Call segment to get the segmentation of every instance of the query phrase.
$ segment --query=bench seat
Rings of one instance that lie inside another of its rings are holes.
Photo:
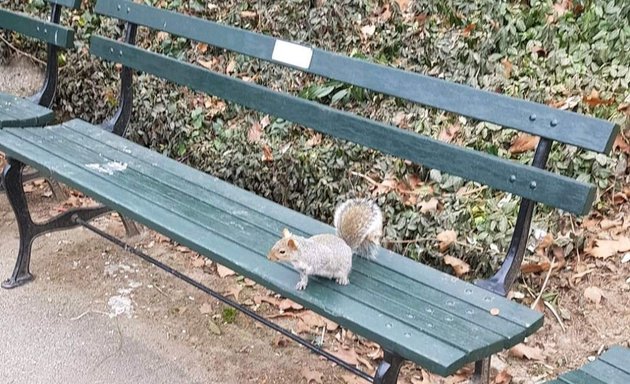
[[[80,190],[106,205],[192,249],[378,343],[384,348],[443,376],[452,374],[464,365],[518,344],[542,325],[543,315],[468,283],[383,249],[375,262],[355,258],[349,286],[340,286],[327,279],[312,278],[306,291],[294,290],[299,275],[289,266],[268,261],[265,256],[285,227],[298,234],[306,235],[334,231],[329,226],[182,164],[80,120],[73,120],[63,124],[44,128],[12,128],[0,130],[0,148],[9,156],[36,168],[44,174]]]
[[[26,99],[0,92],[0,128],[5,127],[18,127],[44,125],[53,121],[54,117],[54,113],[49,109],[41,106]]]
[[[587,364],[576,370],[568,372],[562,375],[555,380],[546,383],[549,384],[626,384],[630,383],[630,349],[617,346],[613,346],[596,360]]]

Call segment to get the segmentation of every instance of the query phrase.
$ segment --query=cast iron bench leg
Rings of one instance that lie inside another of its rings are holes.
[[[388,351],[384,351],[384,357],[379,365],[376,373],[374,379],[374,384],[396,384],[399,376],[400,369],[404,361],[401,357]]]
[[[475,362],[475,370],[472,377],[471,384],[489,384],[490,380],[491,357]]]
[[[46,233],[73,228],[79,226],[72,218],[79,217],[86,221],[94,219],[111,211],[111,209],[105,206],[71,209],[43,223],[35,223],[30,214],[23,184],[23,174],[24,164],[14,159],[9,159],[4,169],[2,177],[7,196],[15,215],[18,227],[20,239],[17,261],[12,276],[1,284],[2,288],[9,289],[18,287],[32,280],[33,276],[30,272],[30,261],[33,241],[38,237]]]

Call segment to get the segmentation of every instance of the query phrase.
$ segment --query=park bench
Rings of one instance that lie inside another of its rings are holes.
[[[81,0],[48,0],[51,5],[51,12],[50,21],[44,21],[16,12],[0,9],[0,30],[4,30],[16,32],[43,42],[47,43],[47,58],[44,84],[36,94],[26,98],[0,92],[0,127],[10,127],[39,126],[51,123],[54,119],[54,113],[50,108],[53,102],[56,91],[58,78],[58,53],[60,48],[72,48],[74,43],[74,30],[60,25],[61,15],[63,7],[75,9],[80,7]],[[47,180],[56,198],[63,199],[65,195],[59,185],[53,181]],[[24,182],[40,176],[37,172],[30,172],[25,174]],[[5,190],[3,185],[0,181],[0,191]]]
[[[474,382],[488,383],[491,356],[524,340],[542,325],[543,315],[504,297],[518,276],[535,204],[540,203],[578,214],[588,213],[595,196],[595,186],[544,170],[553,141],[560,142],[603,153],[609,152],[618,127],[608,122],[493,93],[296,44],[260,34],[124,0],[98,0],[94,12],[127,22],[124,43],[102,36],[92,36],[89,49],[95,57],[122,64],[124,69],[141,71],[310,128],[326,134],[523,197],[512,240],[504,264],[492,278],[471,284],[381,248],[375,261],[355,259],[349,286],[340,286],[326,279],[314,278],[305,291],[294,290],[299,275],[289,266],[268,261],[265,256],[285,227],[298,234],[307,235],[334,231],[330,226],[258,196],[122,138],[124,127],[111,131],[77,119],[44,128],[5,128],[0,131],[0,148],[10,158],[3,174],[8,196],[16,215],[21,236],[18,258],[13,275],[2,286],[13,288],[33,279],[29,269],[31,245],[37,235],[82,225],[267,325],[369,381],[377,383],[396,383],[402,362],[409,360],[441,376],[451,375],[466,364],[475,362]],[[264,87],[134,46],[137,26],[161,31],[380,93],[540,136],[532,167],[448,143]],[[122,213],[213,260],[381,345],[386,354],[373,377],[359,370],[158,261],[91,225],[88,221],[111,210]],[[72,209],[42,224],[32,223],[20,178],[25,163],[103,203],[100,207]],[[131,109],[132,76],[122,76],[121,102],[115,119]]]
[[[45,81],[39,92],[28,98],[24,98],[0,92],[0,127],[16,127],[44,125],[54,120],[54,114],[49,108],[52,104],[56,90],[58,75],[58,48],[72,48],[74,43],[74,31],[69,28],[59,25],[63,7],[79,8],[81,0],[48,0],[51,5],[51,12],[50,21],[44,21],[19,13],[0,8],[0,30],[13,31],[43,42],[47,43],[47,57]]]
[[[625,384],[630,383],[630,349],[619,346],[613,346],[597,359],[576,370],[563,374],[555,380],[545,383],[548,384]]]

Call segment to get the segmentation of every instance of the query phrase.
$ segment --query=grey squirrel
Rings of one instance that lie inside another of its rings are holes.
[[[300,274],[300,281],[296,284],[296,289],[301,290],[305,289],[308,283],[308,275],[315,275],[335,279],[338,284],[346,286],[349,282],[348,277],[352,267],[352,257],[353,253],[370,260],[375,259],[382,234],[382,213],[377,204],[367,199],[350,199],[341,204],[335,209],[334,224],[337,234],[321,234],[306,238],[293,234],[287,229],[283,229],[283,236],[271,249],[268,254],[268,259],[274,261],[289,261]]]

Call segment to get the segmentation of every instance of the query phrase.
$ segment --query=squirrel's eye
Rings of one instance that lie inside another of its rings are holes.
[[[280,250],[279,253],[281,254],[285,254],[285,250]]]

